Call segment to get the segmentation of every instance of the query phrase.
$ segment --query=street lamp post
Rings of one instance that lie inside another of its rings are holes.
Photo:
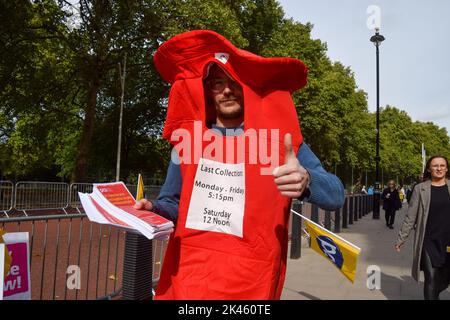
[[[379,89],[379,47],[384,40],[385,40],[384,36],[379,34],[379,28],[375,28],[375,34],[370,39],[371,42],[373,42],[376,48],[376,79],[377,83],[376,87],[377,93],[376,126],[376,155],[375,159],[376,163],[376,177],[374,194],[373,219],[380,219],[380,196],[381,192],[380,183],[379,169],[380,157],[379,151],[380,147],[380,137],[379,114],[380,110]]]
[[[123,113],[124,101],[125,85],[126,69],[126,52],[125,54],[123,70],[123,74],[121,70],[121,65],[119,62],[118,64],[121,86],[120,112],[119,116],[118,137],[117,153],[116,170],[116,181],[120,181],[120,174],[121,158],[121,154],[122,132]]]

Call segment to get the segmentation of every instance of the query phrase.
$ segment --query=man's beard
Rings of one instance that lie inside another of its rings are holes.
[[[217,116],[223,119],[231,120],[240,118],[243,116],[244,112],[242,108],[229,112],[222,112],[220,109],[216,110]]]
[[[221,110],[220,106],[216,108],[216,115],[221,118],[223,119],[232,120],[241,118],[244,114],[244,108],[242,107],[237,108],[231,111],[227,110],[225,111]],[[229,108],[224,108],[227,109],[231,109],[231,107]]]

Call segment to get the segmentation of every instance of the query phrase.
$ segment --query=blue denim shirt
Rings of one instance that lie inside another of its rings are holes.
[[[309,172],[310,178],[309,189],[302,195],[301,200],[315,204],[325,210],[337,210],[343,205],[345,198],[345,193],[343,185],[339,178],[333,174],[326,172],[317,157],[306,143],[302,143],[297,153],[297,157],[301,165]],[[178,216],[178,207],[182,185],[181,171],[180,170],[179,161],[173,161],[171,160],[168,167],[166,179],[156,200],[152,200],[153,206],[153,211],[175,222]],[[223,134],[233,135],[233,129],[224,130],[226,129],[213,126],[213,129],[219,130]],[[238,127],[235,134],[241,133]]]

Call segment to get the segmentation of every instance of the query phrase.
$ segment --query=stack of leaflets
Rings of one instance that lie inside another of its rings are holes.
[[[90,221],[122,228],[126,229],[127,231],[140,233],[149,239],[154,239],[163,240],[168,239],[174,228],[173,222],[153,212],[145,210],[138,210],[133,208],[136,201],[123,182],[117,182],[113,183],[93,184],[93,192],[89,194],[78,192],[83,207]]]

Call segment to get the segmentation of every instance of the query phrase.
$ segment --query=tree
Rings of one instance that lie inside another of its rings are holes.
[[[353,169],[360,178],[365,170],[374,172],[375,140],[375,115],[367,110],[367,94],[358,88],[351,69],[328,58],[326,43],[311,37],[312,24],[302,24],[286,17],[277,0],[132,0],[124,1],[90,0],[69,1],[55,0],[0,2],[0,17],[2,21],[0,56],[0,173],[4,176],[54,179],[58,176],[75,182],[114,179],[117,144],[117,131],[121,90],[117,65],[126,57],[127,63],[123,125],[121,178],[135,177],[138,171],[164,175],[169,157],[170,145],[161,139],[169,87],[159,76],[152,62],[152,56],[161,43],[182,32],[197,29],[211,29],[230,39],[236,46],[267,57],[290,57],[303,59],[309,70],[307,87],[293,94],[305,139],[328,170],[338,169],[338,173],[344,182],[349,182]],[[414,177],[421,171],[420,147],[423,141],[428,154],[450,154],[448,132],[431,123],[412,122],[408,114],[388,105],[381,113],[381,165],[386,176]]]
[[[8,173],[27,174],[39,167],[47,168],[54,167],[54,159],[50,156],[52,147],[47,144],[46,134],[57,124],[64,124],[65,119],[75,117],[76,113],[68,102],[72,96],[70,84],[74,74],[66,61],[70,61],[70,53],[56,41],[56,33],[63,32],[66,27],[65,22],[66,16],[59,9],[56,3],[49,1],[42,1],[28,2],[24,1],[17,4],[10,2],[1,2],[2,26],[4,28],[0,34],[1,47],[0,74],[0,113],[6,120],[7,130],[3,130],[2,148],[7,152],[9,161],[2,164],[2,171]]]

